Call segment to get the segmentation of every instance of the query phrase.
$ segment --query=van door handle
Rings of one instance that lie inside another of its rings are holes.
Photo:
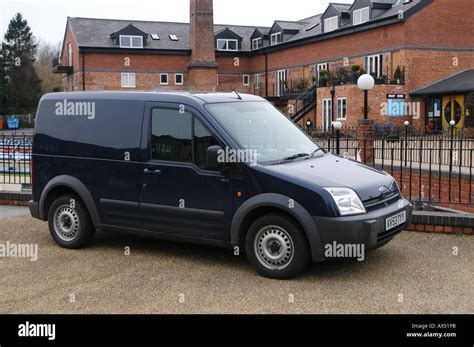
[[[157,176],[162,174],[162,171],[158,169],[156,170],[145,169],[144,172],[145,175],[155,175]]]

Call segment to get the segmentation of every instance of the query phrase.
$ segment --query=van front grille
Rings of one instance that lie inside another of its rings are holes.
[[[373,211],[381,208],[386,207],[397,202],[401,197],[401,196],[398,190],[392,192],[388,194],[382,195],[376,198],[370,199],[363,202],[367,212]]]

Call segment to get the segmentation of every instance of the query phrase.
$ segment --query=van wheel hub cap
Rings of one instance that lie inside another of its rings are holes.
[[[79,230],[79,218],[76,211],[69,206],[61,206],[56,210],[55,215],[54,228],[57,235],[60,239],[64,241],[69,242],[73,241],[77,237]]]
[[[294,254],[294,246],[291,237],[286,230],[277,226],[268,226],[261,229],[257,234],[254,247],[255,252],[260,263],[270,270],[281,270],[287,267],[292,261]]]

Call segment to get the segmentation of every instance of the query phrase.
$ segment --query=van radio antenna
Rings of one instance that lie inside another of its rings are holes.
[[[243,100],[240,94],[235,90],[232,91],[237,95],[237,96],[239,100]]]

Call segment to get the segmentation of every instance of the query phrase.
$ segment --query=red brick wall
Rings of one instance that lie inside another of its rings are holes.
[[[412,173],[410,180],[410,172],[404,172],[402,177],[399,169],[395,169],[392,173],[390,169],[385,168],[397,181],[405,197],[420,197],[420,188],[421,194],[427,201],[431,196],[432,200],[445,202],[450,201],[453,203],[442,203],[437,205],[443,207],[450,208],[470,213],[474,213],[474,181],[464,178],[459,180],[457,176],[453,174],[451,181],[448,175],[443,175],[433,174],[430,181],[430,174],[426,172],[421,173],[415,169]],[[449,188],[451,185],[451,193]]]

